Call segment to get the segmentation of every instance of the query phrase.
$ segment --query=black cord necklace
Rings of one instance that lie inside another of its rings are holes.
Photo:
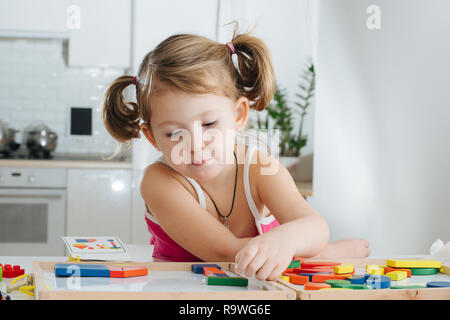
[[[207,193],[213,203],[218,214],[218,215],[224,219],[224,221],[223,223],[225,227],[229,228],[229,224],[227,222],[227,218],[231,215],[234,205],[235,196],[236,192],[237,179],[238,167],[237,163],[237,159],[235,151],[233,151],[235,159],[236,168],[235,173],[235,182],[233,196],[231,208],[229,213],[225,216],[220,213],[214,201],[211,196]]]

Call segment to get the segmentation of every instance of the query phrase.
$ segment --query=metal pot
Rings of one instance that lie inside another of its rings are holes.
[[[16,143],[15,138],[16,133],[20,131],[8,127],[4,122],[0,121],[0,152],[6,152],[8,153],[12,151],[16,151],[19,148],[20,144]]]
[[[38,125],[26,128],[24,132],[24,141],[30,153],[41,152],[49,153],[55,150],[57,145],[57,134],[45,125],[43,124],[38,124]]]

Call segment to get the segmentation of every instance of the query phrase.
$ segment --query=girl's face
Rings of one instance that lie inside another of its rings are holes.
[[[249,107],[248,98],[242,97],[235,101],[225,96],[212,94],[188,94],[180,91],[166,90],[150,98],[152,107],[151,130],[143,126],[143,133],[152,144],[163,153],[166,159],[172,167],[182,174],[190,177],[198,181],[206,181],[218,175],[226,164],[234,165],[235,161],[233,153],[236,131],[243,128],[247,120]]]

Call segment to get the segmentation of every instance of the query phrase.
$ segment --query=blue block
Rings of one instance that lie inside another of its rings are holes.
[[[450,282],[448,281],[434,281],[430,282],[427,282],[427,287],[431,288],[446,287],[450,287]]]
[[[69,276],[92,277],[110,277],[110,271],[108,267],[104,265],[72,264],[68,264],[56,263],[54,266],[56,276]]]
[[[352,276],[352,279],[348,278],[346,279],[351,281],[349,282],[352,284],[365,284],[366,278],[364,275],[359,275],[361,276],[356,275],[358,276]]]
[[[391,283],[391,279],[389,277],[385,276],[376,276],[370,275],[366,280],[366,284],[374,289],[383,289],[390,288]]]
[[[203,272],[203,268],[206,267],[215,267],[221,270],[221,269],[218,265],[214,264],[192,264],[192,272],[196,273],[197,274],[202,274]]]
[[[315,273],[301,273],[298,275],[307,276],[309,277],[309,281],[312,282],[312,277],[313,275],[324,274],[329,274],[329,272],[319,272]]]

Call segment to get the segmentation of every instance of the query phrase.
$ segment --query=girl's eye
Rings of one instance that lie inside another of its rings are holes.
[[[212,121],[214,122],[206,123],[205,126],[209,127],[214,125],[218,122],[216,121]]]
[[[181,130],[177,130],[179,131],[175,131],[171,133],[166,134],[167,137],[170,137],[175,136],[181,132]],[[214,121],[209,123],[203,124],[205,125],[203,126],[210,127],[216,124],[217,122],[218,121]]]

